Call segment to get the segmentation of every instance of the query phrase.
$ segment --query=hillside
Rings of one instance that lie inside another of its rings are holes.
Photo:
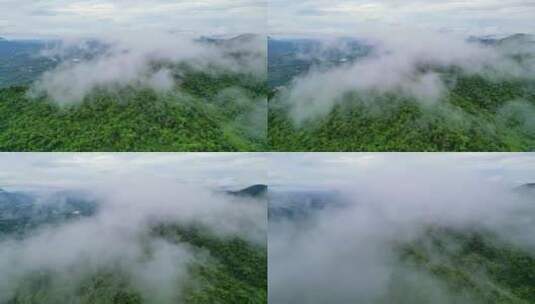
[[[344,204],[344,199],[325,192],[308,191],[271,193],[269,211],[270,281],[270,296],[279,303],[305,302],[310,303],[325,303],[329,298],[332,303],[351,303],[358,299],[370,304],[422,304],[427,303],[450,304],[499,304],[503,303],[520,304],[535,303],[535,258],[532,239],[527,231],[519,232],[512,227],[529,227],[529,215],[533,208],[515,210],[525,214],[525,218],[509,217],[503,227],[492,226],[499,221],[492,216],[485,216],[485,222],[471,221],[460,224],[462,216],[458,216],[454,222],[441,223],[430,220],[434,216],[426,216],[427,221],[409,224],[410,230],[404,225],[414,221],[412,206],[395,209],[382,209],[381,202]],[[430,201],[418,209],[432,210],[434,202]],[[394,218],[384,221],[380,219],[387,213]],[[527,184],[517,188],[524,191],[533,184]],[[533,192],[529,197],[525,202],[532,202]],[[526,222],[526,226],[511,221]],[[398,227],[396,221],[405,223]]]
[[[102,90],[94,92],[85,98],[81,104],[61,106],[45,97],[37,98],[28,97],[28,87],[13,87],[0,90],[0,150],[5,151],[240,151],[245,150],[250,151],[261,150],[265,145],[265,124],[261,120],[266,118],[265,85],[251,76],[231,73],[217,75],[190,71],[180,78],[181,86],[172,92],[162,93],[140,87],[129,87],[118,90]]]
[[[479,230],[456,230],[439,227],[429,227],[421,237],[412,243],[400,245],[398,249],[402,263],[414,271],[422,271],[443,284],[445,289],[460,303],[511,303],[526,304],[535,302],[535,256],[524,249],[515,246],[501,240],[491,233]],[[397,303],[425,303],[433,298],[433,290],[411,285],[410,281],[399,277],[392,285],[390,297],[395,297]],[[407,290],[414,290],[408,294]]]
[[[222,235],[203,224],[168,222],[154,222],[132,242],[141,248],[142,256],[136,258],[135,264],[127,264],[132,252],[122,251],[119,256],[111,259],[104,251],[98,258],[109,262],[96,262],[89,256],[77,256],[73,266],[66,249],[56,248],[53,253],[58,258],[51,258],[47,264],[39,266],[32,265],[32,260],[26,260],[21,269],[34,269],[21,272],[17,275],[3,274],[10,282],[0,282],[0,291],[9,291],[11,296],[5,302],[6,294],[0,295],[0,304],[96,303],[105,304],[165,304],[172,298],[181,303],[259,303],[267,303],[267,251],[265,245],[231,235]],[[51,236],[68,228],[70,224],[79,225],[74,235],[62,234],[74,239],[61,240],[70,246],[88,249],[94,240],[85,239],[80,243],[77,237],[83,237],[84,223],[104,211],[97,209],[99,202],[84,202],[73,199],[71,194],[59,192],[46,201],[39,201],[26,194],[1,191],[0,196],[0,239],[3,247],[0,254],[5,257],[8,248],[23,248],[25,240],[37,237],[41,234]],[[165,252],[163,243],[196,254],[192,257],[160,255]],[[161,282],[161,271],[167,280]],[[57,262],[58,268],[48,264]],[[46,234],[49,228],[55,234]],[[137,271],[131,268],[143,265]],[[166,276],[175,272],[181,275]],[[129,240],[120,239],[118,243]],[[128,238],[128,233],[122,237]],[[1,262],[0,267],[6,267]]]
[[[435,104],[425,105],[415,99],[392,93],[373,97],[362,97],[357,93],[349,94],[324,117],[308,120],[301,124],[294,123],[288,105],[273,92],[269,101],[269,143],[273,150],[280,151],[530,151],[535,150],[535,125],[532,118],[535,113],[535,82],[526,80],[492,81],[480,76],[456,76],[456,81],[443,100]]]
[[[274,151],[529,151],[535,150],[535,125],[532,118],[535,114],[535,81],[533,77],[533,35],[518,34],[500,39],[471,37],[457,42],[462,48],[461,54],[467,54],[471,51],[483,54],[491,52],[494,59],[484,63],[480,70],[448,56],[430,47],[406,48],[402,45],[395,45],[386,51],[381,49],[380,45],[368,44],[364,41],[350,40],[350,44],[326,42],[323,46],[319,41],[309,40],[269,41],[269,80],[271,91],[269,95],[269,143]],[[414,85],[420,77],[428,77],[426,82]],[[478,62],[476,56],[466,61]],[[407,68],[400,73],[399,66]]]
[[[196,250],[201,250],[211,256],[206,263],[194,263],[190,265],[188,270],[190,277],[188,282],[182,288],[177,281],[175,293],[180,294],[181,303],[209,304],[214,303],[267,303],[267,256],[265,248],[251,244],[238,238],[225,240],[206,232],[201,229],[176,226],[159,226],[154,228],[153,233],[154,237],[187,244]],[[75,303],[126,304],[159,303],[156,293],[153,299],[144,298],[139,290],[132,285],[132,280],[123,268],[118,265],[116,269],[111,264],[109,268],[95,270],[86,274],[78,286],[72,286],[76,291],[75,295],[68,292],[72,289],[64,289],[57,285],[59,277],[52,271],[43,271],[39,273],[30,274],[18,282],[18,287],[15,295],[9,302],[1,304],[22,304],[37,303],[42,304],[65,303],[74,298],[80,301]]]

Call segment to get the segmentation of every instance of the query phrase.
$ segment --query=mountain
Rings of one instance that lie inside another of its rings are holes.
[[[0,303],[5,304],[39,303],[44,304],[69,303],[75,302],[80,304],[105,303],[137,304],[148,303],[170,303],[175,301],[161,300],[171,297],[180,303],[208,304],[215,303],[267,303],[267,250],[265,245],[252,242],[233,234],[224,236],[208,227],[200,227],[192,223],[173,222],[165,220],[164,222],[151,221],[151,225],[139,227],[144,229],[134,243],[139,247],[140,265],[152,265],[159,262],[158,267],[143,267],[143,273],[132,272],[129,262],[123,263],[122,257],[107,257],[94,266],[83,253],[79,258],[79,262],[73,263],[69,258],[64,262],[62,247],[53,252],[61,266],[40,264],[38,266],[21,263],[13,267],[26,270],[21,276],[9,277],[10,284],[7,288],[10,292],[0,297]],[[45,225],[52,231],[61,230],[60,226],[96,213],[98,205],[89,199],[90,193],[68,190],[40,196],[36,195],[28,202],[24,201],[28,209],[26,213],[6,221],[2,218],[6,213],[0,209],[0,247],[5,238],[10,246],[14,240],[20,240],[40,234],[36,233],[27,233]],[[172,255],[172,259],[188,257],[184,263],[167,263],[169,255],[160,256],[154,254],[153,249],[165,243],[167,246],[176,245],[190,253],[202,253],[202,258],[197,259],[184,254]],[[0,206],[15,208],[21,204],[6,203],[16,201],[23,201],[24,194],[0,190]],[[170,274],[163,277],[172,279],[172,290],[161,287],[162,283],[151,271],[162,271],[163,267]],[[83,248],[92,246],[92,240],[69,238],[64,242]],[[252,195],[261,195],[260,185],[256,185],[243,192]],[[0,280],[10,276],[10,274],[0,274]],[[123,255],[131,255],[131,246]],[[153,286],[149,289],[144,288],[148,282]],[[128,232],[124,238],[132,237]],[[47,253],[35,252],[40,256]],[[58,282],[68,282],[68,284],[58,284]],[[95,226],[99,223],[87,223]],[[20,242],[20,246],[24,246],[25,242]],[[138,284],[141,277],[143,284]],[[70,271],[74,267],[78,271]]]
[[[268,185],[258,184],[257,185],[253,185],[243,189],[236,191],[227,191],[228,194],[243,197],[252,197],[256,198],[263,197],[267,194],[268,189]]]
[[[267,88],[263,82],[251,76],[233,72],[223,73],[199,72],[183,67],[175,67],[176,75],[180,75],[180,87],[168,93],[161,93],[150,89],[131,86],[118,90],[97,90],[88,96],[79,104],[61,106],[49,100],[46,96],[35,98],[28,96],[29,87],[12,87],[0,90],[0,120],[2,124],[0,131],[0,150],[5,151],[250,151],[263,150],[266,143],[266,125],[261,121],[266,119],[267,107],[265,99]]]
[[[353,38],[342,37],[335,40],[327,42],[315,39],[297,38],[291,39],[287,38],[283,39],[268,37],[268,84],[270,88],[288,85],[294,77],[307,73],[311,68],[327,69],[342,65],[347,64],[366,56],[371,52],[372,46],[366,42]]]
[[[514,191],[522,195],[526,195],[535,198],[535,183],[526,183],[515,188]]]
[[[22,235],[43,225],[48,224],[58,224],[75,218],[92,216],[97,210],[97,203],[82,193],[70,191],[66,192],[57,192],[50,195],[43,196],[22,192],[10,192],[0,189],[0,239],[4,236],[12,234]]]
[[[530,44],[535,43],[535,36],[533,35],[521,33],[518,33],[513,35],[497,40],[497,44],[505,44],[514,43],[523,44],[528,43]]]
[[[261,39],[261,36],[256,34],[246,33],[245,33],[223,41],[225,41],[228,43],[236,43],[240,44],[243,43],[248,43],[258,39]]]
[[[275,221],[280,220],[288,220],[297,221],[307,219],[317,213],[332,209],[336,209],[345,207],[346,203],[338,192],[318,190],[307,190],[305,191],[276,191],[270,192],[269,199],[268,218]]]
[[[455,298],[465,299],[458,303],[513,303],[518,304],[535,303],[535,289],[533,271],[535,264],[535,258],[532,253],[524,248],[520,248],[490,232],[480,229],[455,229],[437,226],[431,226],[415,240],[401,244],[395,250],[398,254],[401,262],[408,267],[429,275],[443,286]],[[402,276],[398,276],[392,289],[390,301],[386,299],[385,303],[397,302],[402,303],[428,303],[431,298],[420,301],[407,294],[407,290],[421,290],[422,286],[404,280]],[[425,292],[418,295],[425,296]]]
[[[197,41],[204,43],[213,44],[221,46],[237,46],[249,43],[259,39],[261,39],[261,35],[246,33],[242,34],[229,38],[219,38],[213,37],[201,36]]]
[[[292,86],[274,89],[270,92],[268,122],[269,127],[268,142],[273,151],[297,152],[316,151],[333,151],[346,152],[365,151],[369,152],[392,151],[535,151],[535,125],[532,120],[535,113],[535,81],[534,77],[494,76],[494,71],[479,74],[463,72],[460,67],[424,67],[425,72],[432,70],[444,85],[438,101],[406,94],[400,89],[383,93],[354,90],[342,94],[332,93],[338,99],[321,101],[307,107],[306,100],[300,100],[303,110],[299,110],[289,98],[299,98],[299,94],[292,95]],[[534,46],[514,47],[510,53],[510,59],[525,63],[526,72],[532,67]],[[275,66],[270,67],[279,72],[270,73],[270,77],[278,77],[270,84],[281,84],[286,83],[307,69],[294,69],[296,65],[289,65],[289,73]],[[299,120],[301,112],[315,107],[321,112],[326,109],[325,113]],[[524,35],[509,37],[502,45],[509,45],[509,41],[531,41]],[[311,87],[307,90],[323,90]]]

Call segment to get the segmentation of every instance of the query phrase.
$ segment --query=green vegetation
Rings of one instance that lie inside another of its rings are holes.
[[[222,151],[248,151],[265,150],[266,142],[265,126],[267,107],[266,103],[267,87],[264,82],[243,74],[215,74],[187,71],[181,78],[180,88],[170,93],[158,93],[148,89],[131,87],[118,90],[98,90],[87,96],[81,104],[61,106],[44,98],[28,98],[27,87],[13,87],[0,90],[0,151]]]
[[[492,81],[480,76],[456,77],[455,84],[444,99],[437,103],[427,105],[412,98],[400,96],[393,93],[374,97],[364,97],[354,93],[348,94],[325,117],[316,117],[298,125],[292,119],[288,104],[281,100],[276,93],[272,93],[269,100],[269,127],[268,140],[271,148],[276,151],[466,151],[535,151],[535,124],[532,119],[535,114],[535,82],[522,80]]]
[[[180,303],[252,303],[267,303],[267,255],[266,248],[235,237],[225,238],[215,236],[201,228],[184,227],[176,225],[161,225],[153,228],[153,236],[177,243],[187,244],[199,252],[205,252],[209,254],[208,260],[189,265],[187,282],[176,282],[176,289],[171,291],[177,295],[176,300]],[[95,269],[84,274],[81,280],[70,280],[64,279],[70,275],[56,273],[52,270],[32,273],[19,283],[15,295],[9,304],[57,303],[118,304],[164,303],[155,294],[149,298],[146,293],[142,293],[136,286],[125,271],[119,267],[110,266],[105,269]],[[73,275],[80,274],[80,269],[72,269]]]
[[[161,226],[156,229],[156,233],[164,237],[168,240],[186,242],[198,248],[208,250],[215,260],[207,265],[196,265],[193,269],[195,281],[200,287],[191,286],[186,293],[185,299],[187,303],[207,304],[212,303],[267,303],[267,248],[257,245],[253,245],[239,238],[223,239],[210,236],[205,230],[194,227],[185,228],[174,225],[172,226]]]
[[[420,271],[429,275],[445,286],[449,293],[460,299],[458,303],[493,303],[526,304],[535,302],[535,256],[511,244],[501,241],[494,235],[488,232],[450,229],[433,227],[428,229],[422,237],[409,244],[400,245],[399,250],[403,263],[415,271]]]

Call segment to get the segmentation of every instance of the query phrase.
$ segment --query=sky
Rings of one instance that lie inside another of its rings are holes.
[[[302,188],[315,187],[327,190],[346,187],[352,187],[356,184],[379,180],[388,175],[406,177],[401,182],[410,183],[413,176],[432,176],[436,178],[458,174],[469,174],[483,182],[495,183],[508,187],[514,187],[531,182],[535,182],[535,154],[531,153],[303,153],[280,153],[269,155],[267,167],[269,168],[268,177],[271,186],[277,187]]]
[[[258,183],[266,183],[265,161],[262,154],[237,153],[88,153],[5,153],[0,155],[0,188],[12,189],[21,189],[46,187],[71,188],[83,187],[90,183],[96,183],[108,181],[115,179],[146,179],[151,177],[180,183],[219,188],[238,189]]]
[[[414,173],[431,174],[444,174],[460,172],[472,174],[482,181],[513,187],[530,182],[535,182],[535,155],[531,153],[157,153],[153,154],[143,153],[5,153],[0,155],[0,188],[49,187],[81,187],[88,183],[106,181],[110,179],[131,178],[151,176],[188,184],[236,189],[259,183],[277,187],[324,187],[329,189],[333,187],[342,187],[360,180],[364,181],[390,174],[397,176],[407,176],[407,182]]]
[[[266,2],[257,0],[100,0],[50,0],[44,1],[22,0],[0,0],[0,36],[12,38],[69,37],[83,37],[97,35],[103,32],[116,31],[168,31],[204,35],[233,35],[245,33],[265,33],[266,21]]]
[[[496,35],[500,36],[518,33],[535,33],[535,2],[530,0],[355,0],[304,0],[298,1],[270,0],[268,6],[269,34],[276,35],[338,34],[343,35],[350,35],[362,30],[382,28],[386,30],[396,30],[401,27],[410,29],[422,28],[438,31],[454,32],[464,35]]]

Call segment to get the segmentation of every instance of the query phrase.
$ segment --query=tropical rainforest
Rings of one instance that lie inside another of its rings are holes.
[[[533,250],[533,239],[529,232],[524,233],[532,224],[534,184],[526,184],[517,188],[505,208],[515,208],[511,214],[490,203],[491,198],[477,206],[465,201],[460,205],[445,199],[445,209],[437,217],[431,210],[442,203],[433,204],[433,195],[451,195],[432,190],[424,196],[428,201],[411,211],[412,205],[421,193],[413,197],[396,208],[396,202],[389,201],[384,209],[375,197],[373,203],[367,204],[365,190],[347,197],[338,192],[319,190],[306,190],[280,191],[272,197],[269,213],[270,228],[269,237],[269,265],[270,299],[277,303],[305,302],[310,303],[350,303],[354,302],[374,304],[417,304],[421,303],[498,304],[506,303],[525,304],[535,302],[535,256]],[[401,197],[405,194],[402,181],[396,180],[397,189],[392,190],[392,197]],[[381,190],[392,187],[386,182],[377,187]],[[481,210],[482,205],[491,206],[489,212]],[[426,218],[419,223],[419,215]],[[439,184],[448,183],[444,178]],[[453,214],[454,220],[446,220]]]
[[[490,232],[477,229],[454,229],[437,226],[429,226],[419,239],[409,243],[401,244],[397,248],[401,262],[414,271],[422,271],[444,284],[445,288],[461,303],[511,303],[526,304],[535,302],[535,276],[533,272],[535,268],[535,258],[532,253],[500,238]],[[411,285],[411,281],[398,276],[391,285],[390,300],[397,303],[420,303],[415,301],[419,299],[430,299],[431,291]],[[406,293],[407,287],[416,293]]]
[[[2,245],[0,267],[7,271],[1,275],[9,280],[0,282],[0,290],[9,294],[0,295],[0,304],[88,303],[113,304],[139,304],[146,303],[165,304],[172,300],[181,303],[267,303],[267,254],[266,245],[237,235],[222,234],[201,223],[183,223],[175,221],[155,221],[132,240],[126,231],[120,232],[115,218],[111,223],[115,232],[119,233],[120,239],[109,244],[109,235],[96,235],[92,232],[90,238],[84,239],[84,230],[96,228],[99,216],[108,217],[99,201],[92,200],[85,194],[67,192],[55,194],[45,200],[37,199],[32,194],[0,190],[0,241]],[[248,200],[248,204],[263,204],[262,194],[257,193],[252,196],[245,192],[228,193],[229,197],[235,195],[237,200]],[[108,252],[117,252],[122,258],[109,260],[110,255],[102,250],[96,257],[90,249],[101,241],[115,247],[108,248]],[[42,237],[50,243],[59,236],[57,248],[52,252],[34,249],[46,245],[35,240]],[[17,259],[9,254],[15,250],[25,262],[15,267],[6,263],[10,259]],[[79,247],[83,249],[83,253],[74,255],[77,263],[72,263],[69,252]],[[24,252],[25,248],[42,257],[29,258]],[[140,255],[130,252],[126,248],[136,252],[141,247]],[[123,248],[125,242],[135,246]],[[38,246],[33,249],[23,246]]]
[[[269,94],[268,137],[270,147],[277,151],[529,151],[535,150],[535,82],[533,76],[533,65],[535,37],[524,34],[517,34],[501,39],[488,39],[474,38],[457,41],[459,50],[442,53],[440,46],[434,47],[432,42],[410,47],[395,44],[381,52],[381,48],[355,39],[343,40],[334,46],[326,46],[306,40],[269,40],[269,82],[271,90]],[[435,44],[447,44],[446,37],[433,37]]]
[[[80,104],[60,105],[49,100],[45,97],[35,98],[28,96],[28,87],[23,86],[0,89],[0,150],[5,151],[247,151],[262,150],[266,145],[265,124],[267,108],[265,98],[266,87],[263,83],[241,74],[214,75],[201,72],[190,72],[184,77],[180,90],[162,93],[148,88],[130,87],[115,91],[103,90],[94,92],[85,98]]]
[[[392,93],[375,97],[361,96],[357,93],[349,94],[325,116],[309,120],[297,125],[289,112],[287,104],[273,96],[269,101],[269,143],[274,150],[285,151],[531,151],[535,149],[535,126],[532,121],[535,110],[535,82],[517,80],[494,82],[478,75],[458,77],[455,85],[444,100],[436,104],[423,105],[420,101]]]
[[[265,150],[267,122],[267,86],[256,63],[264,57],[255,35],[242,35],[231,39],[201,39],[188,43],[194,58],[183,59],[176,47],[155,45],[146,50],[137,46],[108,44],[91,40],[72,47],[66,46],[60,41],[0,40],[0,150],[5,151],[250,151]]]

